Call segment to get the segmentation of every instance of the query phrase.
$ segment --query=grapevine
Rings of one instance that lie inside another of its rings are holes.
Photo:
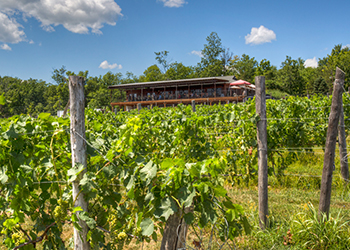
[[[80,183],[82,191],[89,202],[89,213],[80,213],[78,218],[72,210],[71,181],[78,172],[71,168],[69,132],[69,119],[53,117],[44,113],[35,118],[23,115],[0,120],[0,218],[3,244],[10,249],[31,240],[15,226],[33,221],[25,228],[32,241],[51,249],[69,249],[68,240],[62,238],[63,227],[75,225],[78,219],[84,220],[90,228],[89,237],[92,246],[119,247],[133,239],[140,241],[157,239],[157,230],[163,230],[169,217],[182,213],[187,224],[196,223],[201,226],[220,224],[222,240],[231,239],[249,229],[242,209],[231,201],[223,187],[225,183],[250,185],[257,182],[257,154],[255,100],[242,104],[219,105],[209,106],[199,105],[194,114],[190,106],[179,105],[175,108],[154,108],[150,110],[142,109],[139,115],[137,111],[104,114],[91,110],[86,110],[86,136],[88,152],[88,169]],[[269,174],[278,175],[299,156],[292,148],[303,148],[303,152],[324,146],[331,99],[315,95],[312,99],[292,97],[282,100],[267,100],[267,106],[269,159],[273,168]],[[344,97],[345,126],[349,127],[350,101]],[[45,236],[41,238],[41,232],[47,229]],[[223,234],[230,229],[232,234]],[[238,214],[237,218],[233,218],[232,214]]]

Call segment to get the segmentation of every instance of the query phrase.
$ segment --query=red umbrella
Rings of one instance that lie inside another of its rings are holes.
[[[248,85],[252,84],[248,82],[243,80],[238,80],[229,84],[232,86],[241,85]]]

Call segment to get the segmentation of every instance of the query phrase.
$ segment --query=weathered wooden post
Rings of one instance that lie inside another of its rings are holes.
[[[325,213],[328,217],[329,213],[331,196],[331,189],[333,170],[334,160],[335,154],[336,142],[338,131],[339,118],[341,113],[342,101],[343,86],[345,77],[345,73],[340,69],[336,67],[336,74],[333,88],[333,92],[331,110],[329,117],[329,126],[328,124],[326,143],[325,149],[323,170],[321,184],[321,189],[319,207],[318,211],[320,215]]]
[[[192,100],[191,103],[192,107],[192,111],[195,112],[196,112],[195,100]]]
[[[267,132],[266,109],[265,79],[264,75],[255,77],[256,89],[256,113],[260,119],[257,123],[257,130],[258,152],[258,183],[259,217],[259,222],[260,228],[264,230],[268,225],[268,176],[267,153]]]
[[[348,159],[347,154],[347,145],[346,140],[345,125],[344,118],[343,105],[341,105],[341,112],[339,120],[339,126],[338,139],[340,158],[340,165],[341,175],[345,183],[347,184],[349,181]]]
[[[70,76],[69,79],[70,111],[70,116],[71,120],[70,127],[71,132],[70,134],[71,146],[72,168],[76,167],[76,164],[82,164],[84,167],[83,171],[79,174],[72,184],[73,190],[72,189],[73,195],[74,207],[81,207],[84,211],[88,211],[88,204],[84,198],[84,194],[80,191],[79,183],[83,176],[87,171],[87,157],[86,152],[85,131],[85,120],[84,109],[85,105],[84,100],[84,78],[79,76]],[[87,250],[91,248],[87,239],[88,227],[85,222],[79,219],[79,221],[78,223],[83,230],[79,231],[74,227],[74,250]],[[79,212],[76,213],[79,218]]]

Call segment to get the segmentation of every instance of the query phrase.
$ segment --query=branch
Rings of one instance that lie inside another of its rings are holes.
[[[20,229],[27,237],[29,241],[32,241],[31,237],[28,235],[26,231],[21,228]]]
[[[32,244],[34,245],[39,242],[41,242],[44,238],[45,234],[46,235],[50,228],[56,224],[56,222],[54,222],[47,227],[46,228],[42,235],[34,240],[30,240],[29,242],[26,242],[12,249],[15,250],[16,250],[24,246]]]

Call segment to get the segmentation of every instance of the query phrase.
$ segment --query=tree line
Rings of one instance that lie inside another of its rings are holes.
[[[121,73],[108,72],[102,76],[89,76],[89,71],[71,72],[63,66],[59,69],[54,69],[52,74],[53,84],[41,80],[33,79],[24,80],[7,76],[0,77],[0,117],[7,117],[22,113],[34,115],[44,112],[55,114],[59,110],[63,110],[68,103],[69,95],[67,78],[71,75],[80,75],[86,79],[85,91],[86,99],[86,105],[92,108],[105,108],[110,106],[110,101],[122,100],[126,94],[115,90],[111,96],[108,86],[128,83],[183,79],[231,75],[235,75],[237,79],[242,79],[254,83],[254,77],[260,75],[265,76],[267,92],[277,97],[288,95],[322,94],[331,93],[336,67],[340,67],[346,74],[345,83],[347,89],[350,85],[350,49],[339,44],[334,46],[330,54],[318,60],[318,67],[305,67],[303,58],[292,59],[289,55],[281,64],[279,69],[268,60],[264,59],[259,62],[255,58],[245,54],[238,56],[222,45],[221,40],[216,32],[212,32],[206,39],[206,43],[201,51],[201,61],[194,66],[187,66],[180,62],[172,62],[169,58],[169,51],[155,52],[156,64],[149,66],[139,77],[128,71],[124,77]]]

